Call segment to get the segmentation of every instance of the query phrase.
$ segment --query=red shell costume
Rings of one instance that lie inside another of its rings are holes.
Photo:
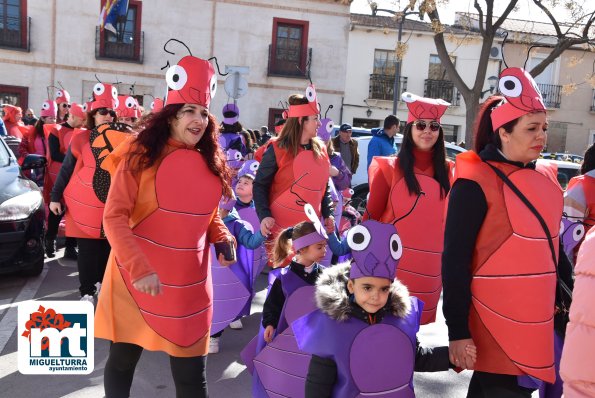
[[[472,300],[469,317],[469,327],[478,352],[475,370],[493,373],[519,375],[527,374],[551,383],[555,380],[554,361],[553,322],[556,281],[556,266],[553,262],[547,238],[537,219],[517,196],[474,152],[467,152],[457,157],[455,170],[456,178],[463,178],[478,182],[485,196],[488,206],[487,214],[478,235],[471,266],[472,278],[471,286]],[[546,222],[554,241],[554,247],[558,249],[558,233],[562,215],[563,203],[562,193],[555,178],[530,169],[521,169],[513,165],[499,162],[489,163],[503,171],[535,207]]]
[[[391,223],[411,212],[410,214],[395,223],[403,242],[403,251],[396,277],[408,287],[411,294],[425,303],[420,324],[434,323],[442,287],[441,272],[441,257],[443,249],[446,196],[441,198],[441,187],[433,177],[433,167],[424,170],[414,167],[414,172],[423,193],[415,205],[417,197],[410,195],[397,159],[393,157],[376,157],[370,166],[370,197],[368,209],[371,218],[386,223]],[[384,193],[388,196],[382,205],[376,207],[374,195]]]

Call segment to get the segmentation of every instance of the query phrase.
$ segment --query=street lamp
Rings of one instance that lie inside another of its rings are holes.
[[[481,92],[481,98],[483,98],[486,93],[489,92],[492,94],[498,82],[498,77],[491,75],[487,80],[490,88]]]
[[[372,111],[369,107],[366,111],[366,114],[368,118],[372,115]]]
[[[375,17],[377,12],[385,12],[400,17],[397,19],[398,27],[398,36],[397,49],[401,47],[402,34],[402,30],[403,24],[405,20],[408,15],[419,14],[419,12],[411,11],[406,11],[410,8],[407,5],[402,11],[398,12],[386,9],[382,9],[378,8],[376,3],[370,3],[372,14]],[[397,115],[397,107],[398,103],[400,87],[401,61],[398,54],[396,58],[395,69],[395,77],[393,91],[393,115]]]

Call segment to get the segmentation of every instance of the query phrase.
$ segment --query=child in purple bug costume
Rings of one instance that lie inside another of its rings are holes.
[[[238,105],[233,103],[228,103],[222,108],[223,120],[221,126],[221,133],[219,139],[219,141],[224,151],[228,151],[229,149],[233,149],[239,151],[243,157],[248,153],[243,138],[240,134],[243,128],[239,121],[239,116],[240,114]]]
[[[266,231],[258,230],[254,234],[252,225],[241,219],[234,207],[236,200],[232,199],[227,201],[221,200],[219,208],[220,216],[228,229],[235,237],[238,244],[237,252],[237,262],[228,267],[222,267],[214,257],[212,263],[213,301],[213,315],[209,348],[209,354],[219,353],[219,339],[228,324],[232,329],[242,329],[241,317],[249,315],[251,302],[253,295],[253,269],[254,263],[253,249],[261,247],[266,238]]]
[[[274,269],[269,275],[270,283],[269,291],[263,307],[262,325],[259,334],[242,352],[242,358],[253,375],[253,397],[268,397],[270,387],[277,379],[286,381],[278,376],[280,371],[283,375],[282,365],[294,365],[297,361],[304,378],[308,363],[303,361],[304,355],[297,354],[299,351],[289,327],[290,322],[315,309],[314,296],[314,285],[323,268],[319,263],[325,256],[327,235],[312,206],[306,203],[304,210],[311,221],[305,221],[284,230],[279,234],[275,242],[273,264],[281,264],[291,252],[296,253],[288,267]],[[275,350],[276,345],[280,345],[281,350]]]
[[[316,284],[316,294],[317,310],[293,322],[292,328],[300,350],[312,354],[305,383],[305,397],[357,397],[373,393],[374,397],[414,397],[413,371],[445,371],[454,366],[449,363],[448,347],[422,348],[416,338],[424,303],[409,295],[407,288],[394,277],[398,261],[402,254],[402,245],[394,225],[369,220],[350,229],[347,238],[354,260],[351,266],[344,264],[325,269]],[[475,347],[468,347],[469,355],[475,356]]]

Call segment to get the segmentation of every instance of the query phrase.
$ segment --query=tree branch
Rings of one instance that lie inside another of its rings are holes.
[[[534,3],[547,15],[550,20],[556,31],[556,35],[558,38],[562,38],[564,36],[555,17],[551,14],[550,10],[543,4],[541,0],[533,0]]]
[[[485,28],[484,30],[484,16],[483,11],[477,0],[474,1],[474,6],[478,12],[479,18],[479,30],[483,38],[484,36],[485,38],[486,30]],[[486,23],[486,26],[489,22],[489,26],[491,26],[491,21]]]
[[[518,0],[511,0],[507,7],[500,17],[493,26],[494,26],[494,31],[497,31],[506,19],[516,6]]]

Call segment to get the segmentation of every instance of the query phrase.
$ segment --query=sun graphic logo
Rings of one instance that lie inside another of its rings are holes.
[[[92,372],[94,367],[94,307],[90,302],[70,301],[30,301],[19,304],[18,311],[18,363],[19,371],[24,374],[88,374]]]

